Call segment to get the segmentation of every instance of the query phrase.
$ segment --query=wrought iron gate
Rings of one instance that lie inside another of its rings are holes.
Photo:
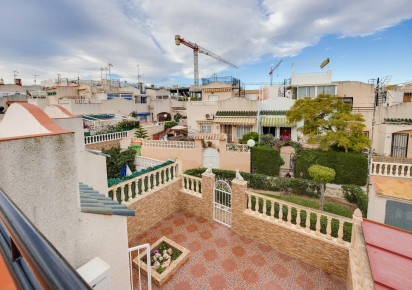
[[[225,180],[219,180],[215,182],[213,190],[214,199],[213,208],[213,216],[216,221],[230,227],[231,225],[231,190],[230,186]]]
[[[408,139],[408,134],[405,134],[395,133],[393,134],[392,135],[392,141],[391,156],[394,157],[407,157]]]

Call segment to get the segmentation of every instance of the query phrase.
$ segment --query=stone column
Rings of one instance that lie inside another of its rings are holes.
[[[204,212],[204,217],[209,220],[213,220],[213,188],[215,181],[215,174],[211,173],[206,173],[206,172],[202,174],[202,191],[203,207],[202,211]]]
[[[238,179],[234,179],[231,183],[232,189],[232,220],[231,227],[234,232],[241,233],[240,227],[242,223],[242,216],[247,207],[247,199],[246,194],[247,186],[247,182],[243,180]]]

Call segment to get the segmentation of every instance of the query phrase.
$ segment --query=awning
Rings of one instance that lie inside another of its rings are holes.
[[[138,113],[135,115],[140,116],[150,115],[150,113],[148,112],[144,113]]]
[[[213,120],[197,120],[196,122],[200,124],[212,124],[213,122]]]
[[[255,125],[256,123],[256,117],[215,117],[214,121],[215,123],[224,124],[243,125]]]
[[[194,135],[194,139],[197,140],[225,140],[227,139],[227,135],[222,133],[221,134],[217,133],[198,133]]]
[[[284,116],[266,116],[261,119],[261,126],[266,127],[293,127],[296,125],[288,123],[287,118]]]

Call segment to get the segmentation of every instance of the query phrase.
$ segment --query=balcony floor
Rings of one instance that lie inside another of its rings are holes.
[[[184,211],[177,211],[146,231],[129,244],[130,247],[146,243],[152,244],[163,235],[192,251],[187,262],[163,285],[162,289],[305,289],[346,289],[345,280],[328,274],[316,268],[276,251],[272,248],[255,242],[243,236],[235,234],[231,229],[216,222],[211,222]],[[134,269],[134,288],[138,289],[137,277],[138,273]],[[147,288],[147,282],[143,276],[142,290]],[[153,284],[152,289],[160,289]]]

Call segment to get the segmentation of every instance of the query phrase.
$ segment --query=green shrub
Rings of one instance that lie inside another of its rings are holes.
[[[259,136],[258,133],[254,132],[250,132],[250,133],[243,135],[242,139],[240,141],[241,144],[247,144],[247,142],[249,139],[253,139],[257,144],[259,140]]]
[[[127,129],[130,130],[136,128],[140,125],[140,123],[139,121],[131,120],[124,120],[115,125],[115,129],[119,130],[123,129]]]
[[[164,130],[169,129],[167,128],[171,128],[178,125],[178,123],[173,121],[169,121],[171,122],[166,122],[164,125]]]
[[[250,188],[263,190],[278,191],[290,191],[295,194],[300,195],[304,195],[314,197],[318,197],[320,192],[320,188],[318,184],[311,180],[308,180],[296,178],[284,178],[270,177],[266,175],[260,174],[252,174],[243,172],[239,172],[246,181],[247,181]],[[211,170],[216,176],[216,180],[224,180],[230,183],[236,177],[235,171],[216,169]],[[202,173],[206,172],[206,168],[196,168],[194,169],[188,169],[183,173],[185,174],[197,177],[201,177]]]
[[[337,184],[346,184],[365,185],[367,181],[368,169],[368,163],[367,156],[361,153],[350,152],[348,153],[332,151],[322,151],[309,149],[311,150],[302,150],[298,155],[296,166],[296,176],[311,180],[308,170],[311,165],[316,164],[328,167],[334,169],[336,173],[336,177],[331,182]]]
[[[349,202],[357,204],[357,205],[362,212],[363,216],[365,217],[367,216],[368,200],[366,195],[364,191],[359,186],[355,185],[342,185],[344,196]]]
[[[104,154],[108,154],[112,157],[106,159],[107,175],[107,179],[116,178],[121,178],[121,167],[126,163],[127,163],[131,171],[135,171],[136,169],[134,162],[136,153],[136,151],[130,148],[122,152],[121,151],[120,147],[114,147],[108,150],[101,149]]]
[[[275,145],[275,141],[276,141],[275,137],[271,134],[261,134],[259,140],[259,146],[272,147]]]
[[[271,176],[279,176],[280,166],[284,164],[284,162],[280,155],[280,151],[276,149],[267,147],[251,147],[252,161],[252,172],[257,173],[263,174]]]

